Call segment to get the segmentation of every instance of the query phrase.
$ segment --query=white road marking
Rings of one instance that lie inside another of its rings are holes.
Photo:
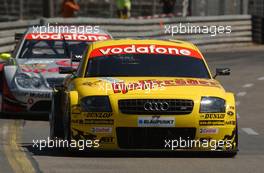
[[[260,77],[257,79],[261,81],[264,80],[264,76]]]
[[[244,88],[249,88],[255,85],[253,83],[249,83],[242,86]]]
[[[260,135],[258,133],[251,128],[243,128],[241,129],[249,135]]]
[[[248,92],[238,92],[237,95],[239,97],[245,96],[247,93]]]
[[[240,105],[240,101],[236,101],[236,106],[239,106]]]

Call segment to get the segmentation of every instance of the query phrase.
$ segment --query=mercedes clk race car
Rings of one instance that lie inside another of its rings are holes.
[[[111,39],[111,36],[106,32],[100,29],[93,31],[89,31],[79,32],[71,26],[71,29],[67,29],[67,26],[62,27],[56,26],[58,29],[52,33],[48,30],[44,31],[37,27],[30,27],[18,42],[14,51],[10,59],[7,60],[6,54],[1,54],[2,59],[6,59],[5,65],[0,65],[0,76],[1,80],[0,91],[0,113],[50,113],[52,94],[54,86],[61,84],[66,75],[64,74],[59,74],[58,67],[63,67],[72,66],[77,69],[79,63],[78,61],[82,58],[83,54],[87,47],[91,42]]]
[[[203,56],[196,46],[190,43],[181,41],[135,40],[109,40],[91,44],[86,55],[77,71],[71,68],[60,68],[60,73],[72,73],[72,77],[66,79],[63,87],[60,91],[59,97],[54,98],[54,104],[52,108],[51,130],[56,137],[64,137],[65,140],[72,141],[88,140],[92,141],[89,147],[93,149],[112,150],[155,150],[178,151],[212,151],[234,155],[237,153],[238,141],[235,104],[234,94],[226,91],[216,79],[211,74]],[[229,75],[231,70],[227,68],[216,69],[216,75]]]

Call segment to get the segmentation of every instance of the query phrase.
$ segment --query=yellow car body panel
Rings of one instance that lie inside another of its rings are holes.
[[[100,147],[94,149],[110,150],[137,149],[132,147],[120,147],[121,140],[117,133],[117,128],[157,128],[161,129],[172,128],[182,129],[186,128],[195,129],[195,135],[193,139],[199,141],[205,140],[206,141],[218,140],[229,141],[231,145],[229,146],[224,145],[221,151],[229,151],[237,149],[237,135],[235,102],[234,95],[225,91],[219,82],[212,78],[210,73],[210,79],[196,78],[168,77],[112,77],[108,78],[100,77],[85,77],[87,65],[92,51],[99,48],[108,46],[145,44],[154,45],[165,45],[181,47],[194,50],[198,52],[205,63],[209,72],[207,64],[199,51],[193,44],[180,41],[166,41],[144,40],[127,40],[115,40],[93,43],[90,47],[85,59],[84,59],[79,72],[79,76],[71,80],[70,84],[70,100],[71,104],[70,119],[71,124],[70,127],[72,138],[77,140],[86,139],[99,140]],[[193,101],[193,108],[190,113],[181,115],[169,115],[165,114],[153,115],[128,114],[120,111],[118,101],[124,99],[181,99]],[[112,112],[85,112],[80,105],[81,99],[88,96],[108,96],[112,110]],[[200,113],[200,107],[201,97],[215,97],[224,99],[226,102],[226,110],[222,113]],[[120,89],[121,84],[114,89],[113,80],[118,83],[119,82],[124,86],[128,86],[139,83],[143,81],[146,83],[153,81],[158,83],[156,87],[143,89],[141,88]],[[175,120],[168,126],[150,125],[146,127],[139,124],[140,121],[148,120],[150,117],[167,120]],[[164,147],[157,150],[181,150],[181,148],[173,148],[173,139],[163,139]],[[184,148],[184,150],[207,151],[215,151],[216,147],[196,146]],[[166,146],[165,140],[170,141],[170,147]],[[140,149],[153,149],[151,148],[141,147]]]

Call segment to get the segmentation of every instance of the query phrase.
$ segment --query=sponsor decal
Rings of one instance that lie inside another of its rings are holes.
[[[111,112],[95,112],[91,113],[84,113],[84,116],[88,118],[107,118],[112,117],[113,113]]]
[[[117,78],[111,77],[101,77],[97,79],[102,80],[108,82],[114,83],[118,82],[122,82],[123,81]]]
[[[35,98],[50,98],[51,96],[51,94],[49,93],[30,93],[29,96]]]
[[[64,40],[79,41],[101,41],[110,39],[110,37],[109,35],[97,34],[84,34],[66,33],[29,33],[31,34],[27,34],[25,38],[28,40],[61,40],[66,39]]]
[[[233,116],[234,114],[234,112],[233,111],[229,111],[226,113],[230,116]]]
[[[91,127],[91,132],[94,133],[112,133],[112,127],[93,127],[92,129]]]
[[[175,118],[173,117],[163,117],[157,116],[153,116],[151,117],[139,117],[138,120],[138,126],[141,127],[174,127],[175,125]]]
[[[29,93],[28,92],[18,91],[17,93],[16,91],[16,96],[23,97],[28,97],[29,95]]]
[[[114,120],[112,119],[87,119],[83,120],[72,120],[73,123],[84,124],[95,124],[108,125],[112,125],[114,124]]]
[[[216,126],[219,125],[220,126],[225,124],[224,120],[200,120],[199,123],[199,125],[203,126],[207,126],[216,125]]]
[[[125,54],[163,54],[181,56],[188,56],[196,58],[201,59],[202,57],[200,53],[194,50],[182,47],[175,46],[161,45],[140,44],[139,44],[135,45],[123,45],[109,46],[96,49],[95,49],[91,52],[90,57],[91,58],[107,55],[113,55],[118,54],[116,55]]]
[[[75,128],[71,128],[71,130],[72,138],[76,140],[85,139],[96,140],[97,136],[93,134],[85,132],[81,130],[79,130]]]
[[[225,118],[225,114],[218,114],[220,113],[214,114],[216,113],[212,113],[208,114],[202,114],[201,113],[200,118],[207,119],[224,119]]]
[[[24,63],[24,64],[29,65],[34,64],[32,65],[45,64],[49,64],[54,63],[54,60],[43,60],[29,59],[29,60]]]
[[[232,121],[234,120],[230,121],[226,121],[225,124],[228,125],[236,125],[236,121]]]
[[[58,73],[59,71],[58,66],[62,66],[67,67],[71,66],[70,60],[58,60],[60,61],[56,61],[56,65],[54,61],[47,61],[46,63],[39,61],[41,62],[37,62],[37,60],[34,64],[33,61],[31,63],[27,62],[26,64],[22,64],[18,66],[22,69],[23,72],[43,73],[47,73],[45,72],[54,73]],[[79,64],[78,62],[74,62],[73,64],[72,62],[72,67],[76,69],[77,68]],[[48,64],[52,64],[53,62],[55,67],[48,67]],[[51,63],[48,63],[49,62]]]
[[[234,106],[230,106],[228,107],[232,110],[235,110],[235,107]]]
[[[114,137],[101,137],[100,141],[98,142],[100,143],[104,143],[109,144],[114,143]]]
[[[90,82],[85,82],[81,85],[86,85],[92,87],[96,87],[100,86],[99,83],[103,81],[99,80],[98,81]]]
[[[80,107],[76,106],[73,106],[72,109],[72,114],[80,114],[81,112],[81,111]]]
[[[72,64],[70,60],[58,60],[60,61],[56,61],[56,64],[59,66],[70,67],[70,66],[74,67],[78,67],[79,66],[79,62],[72,62]]]
[[[125,94],[129,91],[140,90],[144,90],[161,88],[173,86],[201,86],[216,87],[220,87],[220,86],[217,82],[213,81],[200,80],[192,79],[184,79],[164,80],[160,80],[151,79],[147,80],[139,80],[138,82],[130,83],[126,84],[125,82],[116,82],[112,83],[113,92],[116,93],[120,93]]]
[[[218,128],[200,128],[200,134],[218,134],[219,130]]]

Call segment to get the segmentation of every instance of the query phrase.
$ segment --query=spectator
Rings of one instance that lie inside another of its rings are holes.
[[[130,17],[131,5],[131,0],[116,0],[117,10],[117,14],[119,18],[124,19],[128,19]]]
[[[175,0],[160,0],[160,3],[164,4],[163,5],[163,14],[172,14],[174,12]]]
[[[79,11],[80,10],[80,6],[78,5],[79,4],[74,1],[76,0],[65,0],[63,1],[62,10],[62,15],[64,18],[73,17],[75,16],[75,12]]]

